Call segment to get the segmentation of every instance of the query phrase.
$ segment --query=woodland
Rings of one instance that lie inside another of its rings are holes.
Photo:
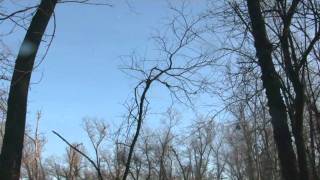
[[[1,117],[0,140],[0,180],[28,179],[33,180],[179,180],[320,180],[320,29],[320,0],[204,0],[206,7],[197,8],[196,3],[190,4],[191,0],[167,1],[167,9],[171,12],[166,19],[166,23],[158,27],[158,33],[152,36],[151,40],[156,46],[157,57],[149,57],[133,53],[124,57],[120,69],[136,82],[128,92],[130,97],[124,104],[123,120],[119,126],[112,126],[106,121],[95,118],[83,118],[83,131],[86,135],[89,145],[74,141],[57,130],[52,131],[59,141],[59,146],[65,147],[65,153],[58,158],[43,156],[47,140],[39,128],[38,123],[47,123],[41,111],[37,113],[35,126],[28,126],[28,93],[32,85],[30,80],[34,70],[42,61],[46,61],[46,54],[50,54],[50,48],[55,46],[56,25],[55,10],[58,6],[68,6],[74,8],[81,6],[102,7],[107,11],[115,7],[113,0],[51,0],[15,1],[22,4],[16,9],[6,9],[6,0],[0,0],[0,82],[0,111]],[[22,29],[21,43],[17,54],[10,51],[3,40],[7,34],[15,33],[16,28]],[[159,112],[152,106],[154,101],[152,93],[166,93],[171,101],[165,112]],[[179,111],[179,107],[183,107],[193,112],[200,109],[198,99],[206,101],[208,108],[202,109],[200,115],[195,115],[186,127],[183,116],[185,112]],[[154,112],[160,114],[163,123],[155,127],[146,126],[152,121]],[[41,48],[45,56],[37,56]]]

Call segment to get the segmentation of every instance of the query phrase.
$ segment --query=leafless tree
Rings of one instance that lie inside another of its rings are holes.
[[[130,63],[125,67],[123,69],[134,77],[136,77],[140,80],[134,89],[134,94],[133,103],[128,108],[129,113],[128,118],[131,123],[136,123],[136,129],[130,147],[126,165],[126,169],[123,176],[123,180],[126,179],[130,171],[130,165],[134,152],[134,148],[139,136],[143,122],[146,118],[148,107],[148,93],[151,87],[156,85],[158,83],[168,89],[172,96],[179,101],[191,103],[190,97],[201,92],[208,83],[207,79],[201,76],[199,70],[214,64],[215,60],[214,58],[210,58],[207,52],[194,49],[194,45],[198,43],[202,39],[198,39],[201,32],[197,27],[205,16],[201,16],[188,20],[184,10],[180,10],[172,8],[177,15],[169,25],[170,35],[166,36],[154,36],[154,40],[159,44],[160,57],[155,60],[141,59],[134,55],[130,57]]]
[[[96,172],[98,180],[102,180],[104,179],[102,167],[102,160],[103,158],[101,154],[101,147],[100,147],[105,140],[106,142],[107,134],[107,125],[102,121],[101,121],[94,119],[85,119],[84,122],[85,125],[84,128],[88,136],[94,151],[94,158],[92,158],[85,152],[78,147],[78,145],[74,145],[70,143],[63,137],[61,135],[54,131],[52,132],[56,135],[63,141],[71,148],[73,153],[78,153],[90,163],[94,168]]]
[[[6,13],[0,12],[0,20],[3,21],[9,20],[15,24],[13,25],[25,28],[26,33],[18,54],[15,61],[14,72],[13,70],[7,104],[5,132],[3,139],[2,148],[0,158],[0,176],[6,179],[18,179],[20,175],[20,170],[24,137],[26,120],[27,104],[28,94],[31,76],[33,69],[38,65],[34,65],[35,63],[36,56],[42,40],[45,35],[45,31],[51,17],[54,13],[54,10],[57,3],[75,3],[101,5],[111,5],[108,3],[95,3],[91,0],[73,0],[69,1],[59,0],[44,0],[37,4],[20,9],[8,14]],[[48,48],[51,45],[55,31],[55,27],[49,43]],[[32,17],[30,22],[25,24],[25,20],[30,18]],[[31,13],[35,10],[35,14]]]
[[[41,119],[42,114],[40,110],[37,113],[34,134],[33,136],[31,132],[32,131],[28,132],[27,130],[24,143],[23,155],[22,160],[22,166],[23,170],[25,170],[27,174],[27,178],[31,180],[35,180],[46,179],[46,174],[43,166],[42,159],[42,154],[44,145],[46,141],[46,140],[39,132],[39,123]]]
[[[37,51],[39,47],[41,40],[54,9],[57,2],[56,0],[50,1],[41,1],[37,11],[32,20],[23,42],[18,56],[16,60],[16,63],[11,82],[8,100],[8,105],[5,132],[2,147],[0,158],[0,176],[6,179],[19,179],[23,145],[25,128],[26,115],[27,103],[27,99],[31,74]],[[29,48],[29,52],[25,51]]]
[[[211,9],[210,12],[213,18],[219,16],[224,18],[224,22],[217,22],[224,25],[224,30],[229,32],[223,45],[222,49],[227,51],[236,56],[231,56],[241,65],[239,71],[243,74],[249,74],[253,71],[258,71],[262,78],[261,78],[268,102],[269,112],[272,120],[274,140],[277,146],[282,173],[283,177],[290,179],[294,178],[301,179],[317,179],[316,173],[311,174],[310,167],[307,156],[307,144],[305,140],[305,105],[309,100],[307,84],[305,78],[311,73],[305,70],[312,67],[317,60],[312,53],[317,47],[319,38],[318,19],[318,3],[314,1],[301,1],[297,0],[287,1],[250,1],[233,0],[229,1],[222,1],[216,5],[225,10],[222,14],[219,9]],[[222,27],[211,27],[216,30]],[[258,66],[261,70],[256,70]],[[256,49],[255,53],[252,49]]]

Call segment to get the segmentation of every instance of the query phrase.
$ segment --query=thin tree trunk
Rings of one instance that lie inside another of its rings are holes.
[[[151,85],[152,81],[153,80],[148,79],[145,84],[147,84],[146,85],[140,98],[139,105],[139,107],[137,119],[137,126],[135,134],[132,142],[130,146],[129,152],[126,164],[124,173],[122,179],[122,180],[126,180],[129,174],[130,170],[130,165],[132,157],[134,152],[134,148],[139,136],[140,130],[141,130],[144,113],[144,104],[146,100],[146,96],[149,89]],[[161,74],[160,75],[158,74],[154,79],[158,78]]]
[[[8,102],[7,119],[6,117],[5,133],[0,158],[0,178],[6,180],[18,180],[20,175],[20,170],[24,137],[25,129],[27,105],[27,99],[31,75],[36,56],[41,40],[56,4],[58,0],[42,0],[32,20],[22,44],[17,58],[12,78],[9,95]]]
[[[256,0],[247,0],[247,4],[252,27],[252,31],[254,38],[254,42],[259,63],[262,73],[262,77],[263,85],[266,90],[267,99],[268,99],[269,112],[271,116],[275,142],[277,146],[281,169],[282,175],[285,180],[299,180],[298,175],[296,159],[292,144],[291,136],[288,125],[287,118],[286,108],[281,94],[280,87],[281,85],[272,60],[272,46],[268,38],[265,25],[265,22],[261,12],[260,1]]]
[[[284,22],[286,28],[283,30],[283,34],[280,41],[282,52],[283,52],[285,68],[286,73],[289,79],[292,83],[295,94],[294,104],[292,110],[293,108],[293,116],[291,120],[292,124],[292,131],[295,141],[297,151],[298,165],[300,173],[300,180],[309,180],[309,175],[305,143],[303,136],[303,125],[304,105],[305,101],[304,97],[305,95],[304,90],[304,86],[299,77],[298,73],[299,69],[295,70],[292,63],[291,64],[292,59],[297,59],[294,53],[290,54],[289,46],[290,30],[288,22]]]
[[[309,126],[310,130],[309,134],[310,138],[310,151],[309,149],[310,157],[310,162],[312,174],[311,179],[318,180],[319,180],[317,173],[316,162],[315,144],[314,136],[315,134],[314,128],[313,115],[312,111],[309,107],[308,111],[309,113]]]

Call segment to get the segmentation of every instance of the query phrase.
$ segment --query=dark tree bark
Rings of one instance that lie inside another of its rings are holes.
[[[265,23],[261,10],[260,1],[256,0],[247,0],[247,4],[252,28],[252,32],[254,39],[254,44],[256,49],[256,53],[262,73],[262,77],[263,85],[266,90],[267,99],[268,99],[269,112],[271,116],[275,142],[277,146],[280,163],[281,171],[282,175],[285,180],[299,180],[296,158],[293,148],[292,144],[291,135],[288,124],[287,119],[287,114],[286,109],[281,92],[281,84],[275,69],[272,59],[272,45],[269,40],[266,30]]]
[[[140,131],[142,126],[143,117],[145,112],[144,111],[144,104],[146,100],[146,96],[149,89],[153,81],[159,77],[162,73],[159,75],[157,75],[153,80],[147,79],[145,83],[145,87],[140,98],[139,105],[138,103],[139,108],[137,118],[137,126],[135,134],[132,142],[130,146],[129,152],[125,168],[125,171],[123,175],[122,180],[126,180],[130,172],[130,165],[134,151],[134,148],[139,136]]]
[[[291,109],[292,118],[291,119],[292,127],[292,131],[295,141],[297,152],[298,165],[300,174],[300,180],[309,180],[309,175],[308,166],[306,154],[306,148],[304,139],[303,134],[303,127],[304,109],[305,101],[304,97],[305,95],[304,86],[302,82],[299,77],[300,68],[294,68],[294,64],[292,64],[292,58],[296,63],[298,58],[297,58],[293,50],[290,54],[290,48],[289,39],[292,39],[290,30],[290,26],[292,17],[292,13],[288,13],[284,19],[284,26],[282,35],[280,38],[280,42],[283,55],[284,64],[284,68],[287,75],[293,86],[295,94],[293,106]],[[295,2],[296,6],[299,2],[296,0]],[[291,43],[292,49],[294,49],[293,45],[295,44]]]
[[[5,133],[0,158],[0,178],[6,180],[18,180],[20,175],[20,170],[24,137],[25,129],[28,93],[31,75],[36,55],[44,33],[51,16],[57,3],[57,0],[42,0],[34,16],[28,29],[20,49],[18,56],[16,60],[15,67],[12,78],[8,100],[7,119],[6,117]]]

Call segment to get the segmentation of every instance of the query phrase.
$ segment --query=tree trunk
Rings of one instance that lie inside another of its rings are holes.
[[[298,165],[300,174],[300,180],[309,180],[309,175],[305,144],[303,136],[303,124],[304,106],[305,100],[304,98],[305,94],[304,90],[304,86],[299,77],[299,69],[294,69],[292,62],[291,63],[292,59],[298,59],[293,52],[290,56],[290,47],[289,43],[290,33],[290,26],[287,21],[284,21],[284,28],[282,37],[280,39],[281,49],[282,49],[285,68],[284,68],[287,75],[293,86],[295,94],[294,103],[292,108],[288,108],[292,110],[291,114],[294,116],[291,118],[292,126],[292,132],[295,139],[296,148],[297,152]],[[291,104],[286,105],[289,107]],[[293,46],[293,44],[290,45]]]
[[[256,0],[247,0],[247,4],[252,27],[252,33],[254,38],[254,42],[259,63],[262,73],[262,77],[263,85],[266,90],[267,99],[268,99],[269,112],[271,116],[275,142],[277,146],[280,163],[281,171],[282,175],[285,180],[299,180],[298,175],[296,159],[292,144],[291,136],[288,125],[287,118],[287,114],[286,109],[280,89],[281,85],[272,60],[272,46],[270,42],[266,31],[265,22],[261,12],[260,1]]]
[[[16,61],[11,83],[8,101],[8,107],[5,128],[5,133],[0,158],[0,178],[6,180],[18,180],[20,175],[20,170],[24,138],[27,106],[27,99],[31,75],[36,56],[41,40],[56,4],[58,0],[42,0],[34,16],[28,29],[22,44]]]

